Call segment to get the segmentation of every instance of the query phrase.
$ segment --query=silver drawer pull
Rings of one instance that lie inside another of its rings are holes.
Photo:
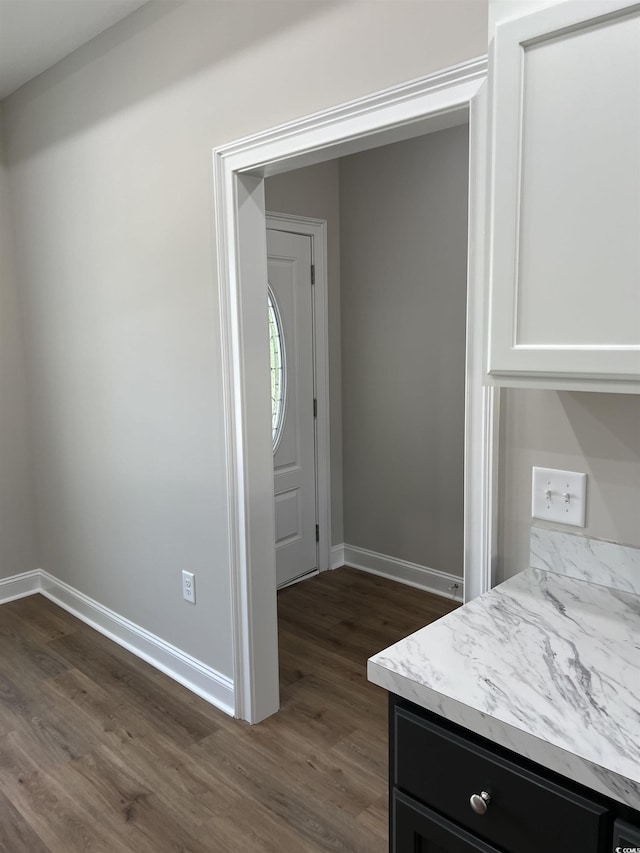
[[[485,791],[483,791],[479,794],[473,793],[470,798],[470,805],[474,812],[480,815],[486,814],[489,805],[491,801],[491,795]]]

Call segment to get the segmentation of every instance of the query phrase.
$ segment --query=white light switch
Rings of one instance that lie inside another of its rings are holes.
[[[533,467],[532,486],[532,517],[585,528],[586,506],[586,485],[587,475],[582,473],[543,468]]]

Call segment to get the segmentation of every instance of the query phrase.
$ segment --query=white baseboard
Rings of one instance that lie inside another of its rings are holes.
[[[345,544],[340,544],[331,547],[330,556],[330,569],[334,570],[345,565]]]
[[[0,579],[0,605],[34,594],[40,590],[40,570],[33,570],[17,575],[12,576],[4,579]]]
[[[364,571],[409,585],[442,596],[462,602],[464,589],[462,578],[445,572],[378,553],[354,546],[344,544],[344,565]],[[456,590],[450,588],[455,584],[459,585]]]
[[[195,658],[44,571],[37,570],[0,581],[0,604],[38,592],[88,625],[167,675],[224,712],[233,716],[235,707],[234,688],[232,680]]]

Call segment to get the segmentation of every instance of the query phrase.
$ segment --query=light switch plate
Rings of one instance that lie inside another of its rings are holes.
[[[544,520],[581,527],[585,527],[586,509],[586,486],[587,474],[553,469],[533,467],[532,486],[532,517]]]

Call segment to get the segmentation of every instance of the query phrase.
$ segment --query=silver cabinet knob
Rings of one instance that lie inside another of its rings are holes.
[[[486,814],[489,805],[491,801],[491,795],[485,791],[483,791],[479,794],[473,793],[470,798],[470,805],[474,812],[480,815]]]

